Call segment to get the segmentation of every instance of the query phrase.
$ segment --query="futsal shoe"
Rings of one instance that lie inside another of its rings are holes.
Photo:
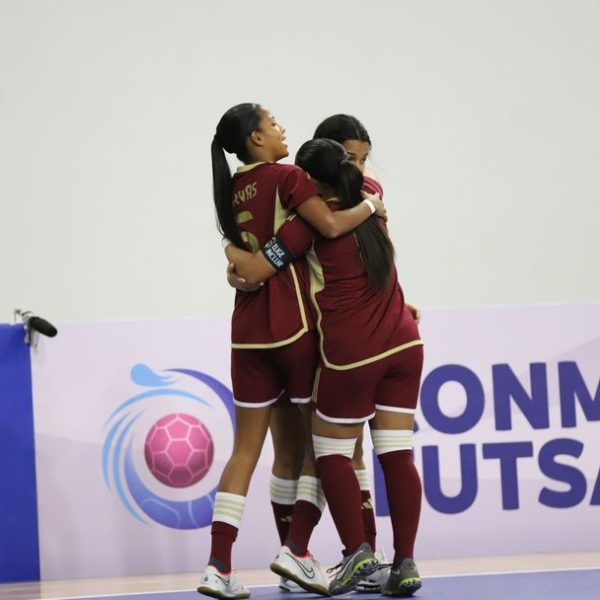
[[[213,566],[209,564],[202,575],[201,584],[196,588],[199,593],[213,598],[222,599],[242,599],[249,598],[250,594],[249,590],[240,584],[232,570],[229,574],[222,574]]]
[[[283,546],[278,554],[270,566],[271,570],[282,577],[295,583],[306,591],[322,595],[329,596],[328,583],[326,578],[321,569],[319,564],[309,552],[303,557],[295,556],[288,547]]]
[[[328,570],[328,572],[337,572],[329,584],[329,591],[331,595],[337,595],[346,593],[355,590],[358,582],[371,574],[377,569],[378,563],[372,550],[369,544],[364,542],[351,554],[347,556],[336,566]]]
[[[383,595],[390,596],[402,596],[404,597],[411,596],[421,587],[422,583],[416,566],[414,562],[411,558],[406,558],[399,563],[392,566],[389,578],[383,586],[381,591]]]
[[[283,592],[297,593],[306,593],[306,591],[293,581],[284,577],[280,577],[279,587]]]
[[[383,550],[374,552],[374,555],[378,563],[377,569],[371,574],[358,582],[355,591],[363,593],[379,593],[390,575],[391,568],[391,564],[387,558],[386,553]]]

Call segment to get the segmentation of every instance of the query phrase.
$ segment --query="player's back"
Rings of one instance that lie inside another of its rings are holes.
[[[307,267],[305,261],[299,261],[269,280],[256,292],[246,293],[237,290],[232,323],[232,342],[235,347],[270,347],[291,341],[313,326],[311,309],[307,307]],[[305,200],[318,193],[304,172],[296,166],[276,163],[259,163],[242,167],[235,173],[233,180],[233,202],[236,220],[248,250],[256,252],[269,240],[294,209]]]

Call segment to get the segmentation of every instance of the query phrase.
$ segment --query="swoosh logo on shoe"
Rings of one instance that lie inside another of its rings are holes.
[[[230,584],[230,579],[229,577],[225,578],[215,574],[215,578],[216,576],[224,585],[228,587]]]
[[[289,555],[300,568],[305,575],[310,579],[314,579],[315,575],[314,569],[311,566],[310,569],[309,569],[304,566],[300,560],[299,560],[291,554],[289,554]]]

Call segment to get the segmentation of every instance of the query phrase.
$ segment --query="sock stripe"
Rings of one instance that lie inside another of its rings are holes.
[[[361,491],[370,491],[370,483],[368,471],[365,469],[357,469],[355,471],[359,484]]]
[[[296,499],[298,483],[298,480],[285,480],[272,475],[270,481],[270,497],[272,502],[275,503],[285,505],[293,505]]]
[[[413,430],[371,430],[371,435],[375,451],[377,455],[395,451],[408,450],[412,450]]]
[[[218,492],[216,495],[213,510],[213,521],[219,521],[227,523],[239,529],[243,514],[246,500],[245,496],[223,492]]]
[[[296,500],[302,500],[312,504],[322,511],[326,503],[325,496],[322,487],[320,479],[309,476],[301,476],[298,482],[298,486]]]
[[[348,438],[342,439],[325,437],[312,435],[315,454],[317,459],[323,456],[334,455],[341,455],[347,458],[352,458],[357,438]]]

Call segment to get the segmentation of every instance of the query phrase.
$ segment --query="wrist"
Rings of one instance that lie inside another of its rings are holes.
[[[224,249],[228,248],[226,247],[233,244],[233,242],[227,238],[225,237],[224,237],[221,242],[223,250]]]
[[[367,198],[368,199],[363,200],[363,203],[368,206],[371,213],[372,214],[376,213],[376,209],[374,204],[371,200]]]

